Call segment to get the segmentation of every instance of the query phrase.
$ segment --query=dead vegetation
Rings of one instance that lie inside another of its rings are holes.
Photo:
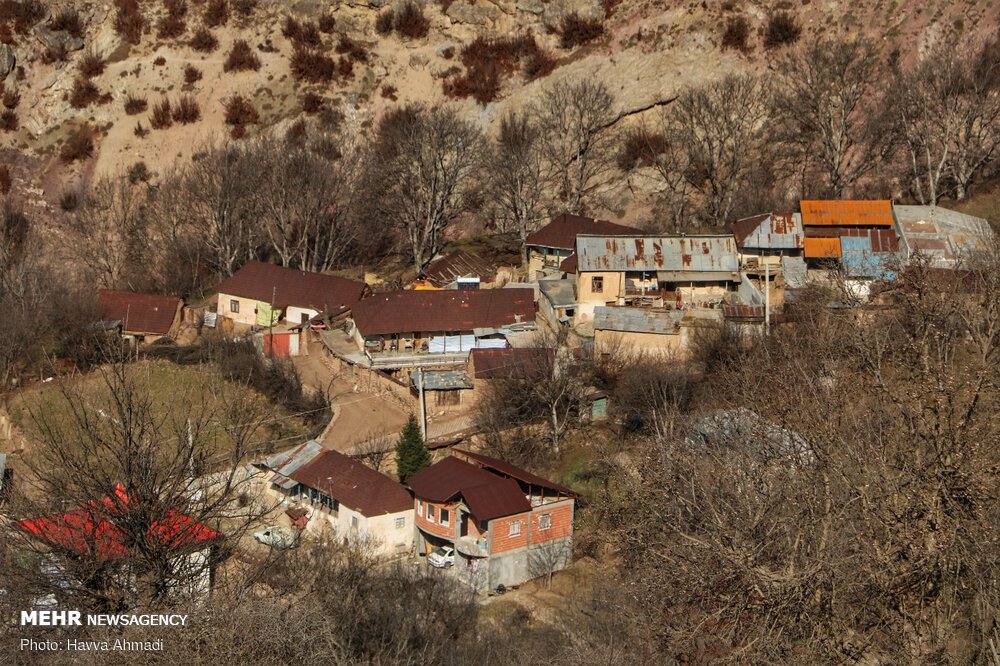
[[[139,45],[146,23],[145,18],[137,0],[116,0],[115,4],[116,8],[114,27],[117,32],[126,39],[129,44]]]
[[[145,97],[137,97],[132,94],[129,94],[124,101],[124,110],[127,115],[134,115],[145,112],[148,105]]]
[[[562,48],[569,49],[584,45],[598,39],[604,35],[604,29],[603,22],[598,18],[584,18],[574,11],[566,14],[560,24],[559,31]]]
[[[317,50],[309,48],[301,44],[296,44],[290,62],[291,75],[297,80],[315,84],[332,82],[337,74],[337,64],[332,58]]]
[[[61,161],[68,164],[77,161],[88,159],[93,156],[95,148],[96,131],[89,125],[85,124],[74,131],[60,150],[59,155]]]
[[[201,117],[200,107],[195,99],[190,95],[182,95],[172,107],[172,120],[180,124],[190,124],[198,121]]]
[[[248,126],[259,123],[259,114],[251,101],[242,95],[237,94],[231,97],[227,102],[225,108],[225,123],[231,126],[231,134],[232,138],[237,139],[244,137],[246,133]]]
[[[166,129],[172,126],[173,121],[171,103],[165,96],[162,100],[153,107],[150,117],[150,124],[153,129],[161,130]]]
[[[255,71],[259,69],[261,65],[260,60],[246,41],[242,39],[237,39],[233,44],[224,64],[223,68],[225,72]]]
[[[99,90],[93,82],[86,78],[78,77],[75,80],[69,96],[70,105],[74,108],[80,109],[85,108],[96,102],[100,99],[101,95]]]
[[[204,53],[210,53],[215,51],[219,45],[218,39],[206,27],[202,27],[195,32],[188,43],[193,50]]]
[[[445,94],[454,97],[471,97],[481,104],[485,105],[495,100],[499,95],[502,83],[519,68],[528,80],[541,77],[551,72],[555,65],[554,59],[539,46],[533,35],[526,34],[516,37],[487,38],[480,36],[463,48],[461,58],[465,71],[445,79],[443,85]]]

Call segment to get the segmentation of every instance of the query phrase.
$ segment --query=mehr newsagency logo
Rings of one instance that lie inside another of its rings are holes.
[[[184,614],[117,614],[85,613],[75,610],[21,610],[20,615],[20,625],[36,627],[71,627],[94,626],[115,627],[142,626],[185,627],[188,617]],[[19,640],[19,650],[44,651],[158,651],[163,650],[163,639],[136,641],[122,639],[108,640],[86,640],[71,638],[60,640],[25,638]]]

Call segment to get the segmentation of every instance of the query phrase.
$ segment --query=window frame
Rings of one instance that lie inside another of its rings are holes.
[[[428,521],[433,522],[435,521],[435,517],[434,506],[428,503],[426,507],[425,515]]]
[[[405,516],[401,516],[396,518],[395,519],[395,529],[401,529],[405,528]]]
[[[597,276],[591,276],[591,292],[595,294],[603,294],[604,277],[605,276],[601,275]]]
[[[552,528],[552,514],[550,513],[539,514],[539,520],[538,527],[539,531],[546,531]]]
[[[508,523],[508,537],[521,536],[521,520],[515,520]]]
[[[445,508],[441,508],[438,513],[438,523],[444,526],[450,525],[450,510]]]
[[[240,304],[238,299],[229,299],[229,309],[231,313],[238,314],[240,313]]]

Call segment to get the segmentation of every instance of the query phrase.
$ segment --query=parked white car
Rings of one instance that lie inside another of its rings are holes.
[[[454,565],[455,561],[455,552],[453,547],[449,546],[439,546],[434,549],[428,557],[429,564],[437,568],[445,568]]]
[[[299,532],[293,528],[281,526],[274,526],[254,533],[254,538],[261,543],[279,549],[286,549],[295,546],[299,537]]]

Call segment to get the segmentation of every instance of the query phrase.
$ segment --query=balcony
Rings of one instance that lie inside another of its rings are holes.
[[[469,557],[489,557],[488,542],[486,539],[477,539],[470,536],[464,536],[458,538],[455,542],[455,547],[458,552]]]

